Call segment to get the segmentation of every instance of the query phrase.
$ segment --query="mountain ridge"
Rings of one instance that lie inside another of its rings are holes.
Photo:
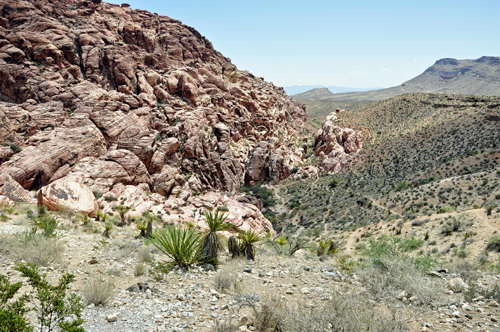
[[[484,95],[493,96],[500,95],[500,57],[488,56],[484,56],[477,59],[468,60],[459,60],[451,58],[444,58],[438,60],[421,74],[405,82],[398,86],[383,89],[360,92],[341,93],[319,99],[310,99],[313,100],[332,100],[355,101],[376,101],[385,99],[412,92],[452,94],[475,95]],[[293,96],[297,99],[308,99],[301,96],[301,97]],[[312,95],[305,93],[305,97]]]

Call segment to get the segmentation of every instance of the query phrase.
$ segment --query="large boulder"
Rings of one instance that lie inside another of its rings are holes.
[[[94,217],[99,209],[99,207],[94,195],[88,187],[77,182],[58,180],[46,186],[42,187],[38,194],[38,206],[45,206],[50,210],[60,210],[61,208],[68,209],[74,213],[86,214],[92,217]]]

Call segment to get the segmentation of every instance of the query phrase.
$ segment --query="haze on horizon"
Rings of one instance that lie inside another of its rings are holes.
[[[500,2],[496,0],[454,0],[406,2],[387,0],[375,2],[367,0],[343,1],[333,1],[321,0],[305,2],[296,0],[270,2],[261,0],[249,2],[215,0],[210,2],[201,0],[183,1],[161,0],[107,0],[113,4],[129,3],[133,9],[143,9],[180,20],[185,24],[193,27],[213,43],[214,48],[227,57],[241,70],[248,70],[279,86],[310,85],[339,86],[357,88],[390,87],[398,85],[420,74],[440,58],[475,59],[484,56],[500,56],[500,45],[498,41]]]

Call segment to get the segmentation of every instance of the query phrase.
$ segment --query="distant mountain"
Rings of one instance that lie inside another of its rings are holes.
[[[329,97],[315,100],[370,101],[374,101],[381,100],[411,92],[441,93],[452,94],[479,95],[500,96],[500,57],[492,57],[484,56],[475,60],[459,60],[448,58],[441,59],[418,76],[398,86],[390,88],[362,92],[342,93],[335,94]],[[306,99],[295,96],[294,99]],[[314,97],[317,94],[310,94]]]
[[[293,95],[294,100],[295,99],[304,100],[328,100],[331,98],[335,96],[335,94],[331,92],[328,88],[317,88],[299,94]]]
[[[340,87],[334,86],[312,85],[305,85],[297,86],[299,85],[294,85],[292,86],[284,87],[285,92],[290,96],[303,93],[304,92],[315,89],[322,88],[326,88],[333,93],[359,92],[373,90],[379,88],[358,88]]]

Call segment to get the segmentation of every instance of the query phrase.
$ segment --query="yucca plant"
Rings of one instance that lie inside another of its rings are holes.
[[[174,264],[184,268],[186,268],[200,261],[201,254],[200,235],[196,230],[175,226],[166,226],[166,228],[154,230],[152,237],[152,242],[157,248],[171,259]]]
[[[121,222],[119,226],[122,226],[122,228],[125,224],[125,215],[128,211],[130,208],[123,205],[117,205],[112,208],[118,212],[120,216]]]
[[[246,231],[240,231],[239,235],[240,243],[240,251],[242,255],[246,256],[247,260],[254,260],[255,254],[254,245],[262,240],[262,237],[256,232],[252,229],[250,229]]]
[[[112,221],[106,221],[105,224],[105,229],[103,233],[103,235],[104,237],[109,238],[109,233],[112,229],[113,228],[113,224]]]
[[[228,231],[236,227],[230,223],[225,223],[228,215],[220,212],[218,208],[215,212],[209,211],[205,213],[205,219],[209,229],[203,234],[202,243],[202,248],[201,261],[205,263],[209,263],[215,266],[218,264],[217,257],[218,259],[218,251],[223,249],[220,237],[217,233],[223,231]]]
[[[137,221],[137,225],[136,226],[140,233],[139,237],[144,237],[146,236],[147,224],[145,220],[141,219]]]
[[[338,244],[332,240],[330,239],[326,240],[324,239],[320,239],[318,244],[317,253],[318,256],[322,256],[326,254],[333,254],[339,251]]]

